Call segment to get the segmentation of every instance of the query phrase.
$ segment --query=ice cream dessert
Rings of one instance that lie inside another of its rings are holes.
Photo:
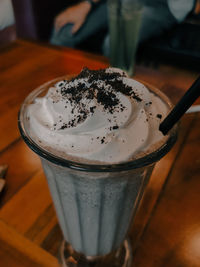
[[[96,71],[85,68],[78,76],[70,80],[60,80],[43,85],[27,97],[20,111],[19,124],[21,133],[25,141],[41,158],[61,228],[65,239],[75,251],[91,257],[106,255],[120,247],[127,235],[128,229],[154,165],[154,162],[166,154],[168,150],[164,151],[159,147],[166,143],[166,139],[158,129],[161,119],[166,116],[169,109],[168,100],[156,92],[150,90],[142,84],[132,79],[128,78],[124,72],[118,69],[110,68]],[[137,161],[136,165],[126,168],[127,162],[132,163]],[[147,160],[144,164],[140,165],[144,155]],[[157,147],[161,155],[157,156]],[[150,156],[154,150],[154,158]]]
[[[163,137],[162,133],[158,130],[161,118],[167,114],[168,109],[165,103],[157,96],[140,83],[127,77],[125,73],[117,69],[109,68],[104,70],[92,71],[85,68],[78,76],[69,81],[65,80],[61,80],[51,87],[46,95],[40,98],[36,98],[33,104],[29,106],[27,115],[30,119],[30,124],[31,134],[35,140],[55,153],[61,154],[67,158],[71,157],[77,160],[102,163],[117,163],[129,160],[142,152],[147,152],[151,146],[160,141]]]

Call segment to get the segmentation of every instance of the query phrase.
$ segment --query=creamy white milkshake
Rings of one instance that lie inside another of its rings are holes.
[[[167,99],[160,93],[151,91],[141,83],[127,77],[125,73],[118,69],[110,68],[104,70],[92,71],[85,68],[78,76],[70,80],[58,80],[44,85],[31,94],[25,102],[20,113],[20,130],[24,139],[33,150],[40,155],[63,234],[66,241],[70,243],[75,251],[83,254],[87,257],[106,255],[119,248],[125,239],[130,223],[149,177],[155,162],[167,153],[175,141],[175,137],[165,136],[158,130],[160,122],[169,112],[170,106]]]
[[[163,139],[163,135],[158,129],[162,117],[165,117],[168,111],[168,106],[157,96],[140,83],[132,79],[127,78],[125,73],[113,68],[99,71],[91,71],[84,69],[78,77],[70,81],[62,80],[49,88],[48,92],[44,97],[36,98],[33,104],[28,107],[27,114],[30,126],[30,133],[33,139],[41,146],[47,147],[55,153],[69,159],[74,159],[83,162],[109,164],[125,162],[138,156],[141,152],[145,153]]]

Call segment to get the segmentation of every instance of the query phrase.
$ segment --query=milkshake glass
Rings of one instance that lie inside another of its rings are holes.
[[[26,114],[27,107],[32,103],[36,97],[45,95],[49,87],[64,78],[62,77],[45,84],[33,91],[26,99],[22,105],[19,115],[19,127],[21,135],[28,146],[40,157],[42,164],[48,183],[58,219],[65,240],[62,245],[61,249],[62,251],[61,256],[62,266],[131,266],[131,248],[129,243],[127,234],[132,221],[154,166],[156,162],[162,158],[172,147],[176,140],[176,127],[174,127],[164,141],[160,146],[136,159],[117,164],[100,164],[70,160],[67,159],[61,155],[56,155],[46,147],[40,146],[31,136],[29,129],[29,119]],[[163,100],[170,109],[171,104],[167,97],[163,95],[160,91],[156,90],[156,94]]]

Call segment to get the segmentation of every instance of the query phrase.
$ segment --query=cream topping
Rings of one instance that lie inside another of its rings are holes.
[[[32,133],[32,138],[44,146],[60,152],[65,155],[70,157],[103,163],[118,163],[129,160],[141,152],[145,152],[151,145],[161,140],[163,137],[162,133],[158,130],[161,118],[167,114],[168,110],[167,106],[159,97],[152,93],[142,84],[134,80],[127,77],[125,73],[117,69],[109,68],[105,70],[91,71],[85,68],[78,76],[69,81],[63,80],[56,83],[53,87],[49,88],[48,92],[44,97],[36,98],[33,104],[28,107],[27,116],[29,117],[30,129]]]

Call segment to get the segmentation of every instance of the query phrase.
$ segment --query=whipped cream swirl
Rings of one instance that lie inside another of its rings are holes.
[[[57,82],[53,87],[49,88],[48,92],[44,97],[36,98],[33,104],[28,107],[27,116],[29,120],[31,136],[40,145],[68,158],[83,159],[91,163],[92,162],[106,163],[110,164],[123,162],[135,157],[140,153],[147,151],[150,146],[160,141],[163,137],[162,133],[158,130],[161,118],[167,114],[168,110],[167,106],[159,97],[152,93],[142,84],[132,79],[128,78],[124,72],[114,68],[109,68],[104,70],[92,71],[85,68],[79,75],[69,81],[65,80]]]

